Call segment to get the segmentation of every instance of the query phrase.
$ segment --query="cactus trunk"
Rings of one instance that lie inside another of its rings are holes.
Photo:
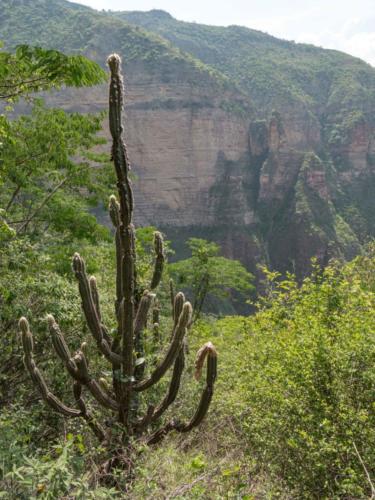
[[[99,406],[115,414],[123,430],[123,443],[128,443],[131,436],[139,437],[148,434],[144,440],[150,444],[158,442],[170,431],[187,432],[199,425],[207,413],[212,398],[216,373],[216,350],[210,342],[199,350],[196,364],[198,376],[202,369],[203,363],[207,360],[206,384],[196,411],[190,421],[184,424],[173,420],[157,429],[156,424],[168,408],[173,404],[179,391],[181,379],[185,364],[185,347],[187,334],[192,318],[192,307],[181,292],[176,294],[172,283],[170,283],[171,313],[173,320],[173,328],[169,338],[169,344],[154,366],[147,367],[145,360],[145,332],[150,316],[152,328],[153,352],[157,352],[161,342],[159,319],[159,306],[153,293],[162,280],[165,257],[162,235],[157,231],[154,236],[155,260],[149,290],[141,290],[137,283],[135,239],[135,231],[132,220],[134,207],[131,183],[129,176],[130,166],[123,136],[123,113],[124,93],[120,57],[112,54],[107,60],[111,75],[109,93],[109,126],[112,138],[112,158],[117,177],[118,198],[110,196],[109,211],[115,231],[116,263],[116,282],[114,307],[117,323],[116,332],[110,335],[102,320],[98,287],[95,278],[87,276],[83,259],[76,253],[73,258],[73,268],[78,284],[84,316],[99,353],[110,363],[113,377],[111,388],[105,379],[95,380],[91,375],[85,353],[85,345],[72,355],[61,330],[53,317],[48,315],[48,324],[53,346],[71,378],[76,408],[69,408],[51,392],[33,358],[33,338],[27,320],[22,317],[19,323],[24,351],[24,364],[45,402],[54,410],[67,417],[82,417],[101,441],[107,439],[111,431],[94,419],[83,398],[83,390],[87,391]],[[138,414],[143,391],[149,390],[163,378],[173,366],[168,392],[158,405],[149,405],[143,416]]]

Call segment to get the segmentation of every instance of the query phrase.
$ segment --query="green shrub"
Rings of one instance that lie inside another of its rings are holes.
[[[219,379],[216,409],[221,415],[233,415],[236,419],[248,451],[258,462],[280,478],[291,489],[297,491],[298,498],[365,498],[371,492],[364,468],[373,476],[375,460],[375,405],[374,401],[375,375],[375,281],[374,277],[375,257],[373,248],[368,256],[360,257],[346,266],[333,264],[323,271],[315,267],[313,275],[305,280],[300,288],[293,277],[277,284],[277,274],[270,274],[270,292],[255,316],[248,318],[228,318],[211,325],[199,325],[195,334],[205,337],[205,330],[216,330],[217,338],[213,340],[218,347],[223,370],[227,375]]]
[[[23,445],[19,444],[16,457],[7,451],[3,456],[7,456],[13,460],[17,459],[9,471],[0,475],[0,498],[28,500],[38,498],[46,500],[53,500],[58,498],[91,499],[109,499],[120,498],[119,493],[112,488],[97,487],[92,475],[84,470],[83,446],[81,436],[68,435],[64,443],[51,447],[50,453],[38,453],[31,457],[19,455]],[[7,419],[1,417],[0,422],[0,430],[6,428]],[[11,444],[14,451],[17,438],[13,435],[14,439]]]

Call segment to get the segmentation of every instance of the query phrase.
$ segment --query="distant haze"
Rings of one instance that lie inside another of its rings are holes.
[[[214,0],[76,0],[76,2],[101,10],[142,10],[161,9],[167,11],[177,19],[192,22],[224,26],[236,24],[263,31],[280,38],[309,43],[323,47],[340,50],[361,58],[375,66],[375,0],[235,0],[228,2],[220,2]]]

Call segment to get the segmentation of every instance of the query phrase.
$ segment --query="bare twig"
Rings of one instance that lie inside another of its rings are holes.
[[[371,490],[371,495],[370,500],[371,500],[375,499],[375,488],[365,464],[360,454],[354,441],[353,442],[353,446],[355,450],[357,456],[361,464],[364,471]]]
[[[67,182],[68,178],[69,177],[65,177],[60,183],[56,185],[54,189],[46,196],[42,202],[34,211],[22,225],[18,228],[17,233],[18,234],[27,229],[27,228],[30,223],[49,201],[56,192]]]
[[[207,472],[199,476],[190,483],[186,484],[184,484],[176,489],[169,495],[165,499],[168,500],[178,497],[183,494],[192,489],[196,484],[213,475],[217,472],[218,468],[215,468],[213,471]]]
[[[8,203],[5,208],[6,213],[9,210],[13,203],[21,188],[21,185],[17,185],[17,186],[14,191]]]

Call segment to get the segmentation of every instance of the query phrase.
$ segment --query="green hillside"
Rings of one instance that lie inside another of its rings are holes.
[[[120,20],[86,7],[63,0],[3,0],[1,4],[0,19],[0,38],[9,48],[25,43],[62,50],[68,53],[83,53],[104,65],[107,55],[115,51],[123,53],[126,64],[136,61],[144,63],[148,71],[162,73],[166,82],[175,77],[191,83],[206,81],[209,85],[230,86],[228,79],[218,71],[188,54],[184,53],[165,39]]]
[[[239,88],[252,99],[260,116],[274,109],[289,108],[295,106],[312,112],[326,121],[342,121],[343,111],[356,110],[373,120],[375,102],[375,69],[361,60],[339,52],[282,40],[261,32],[238,26],[218,27],[178,21],[165,12],[156,10],[148,12],[101,12],[63,0],[3,0],[0,15],[0,37],[9,47],[26,42],[60,49],[70,53],[81,52],[102,63],[107,54],[115,50],[123,52],[128,62],[140,59],[164,72],[166,80],[176,74],[189,80],[205,76],[230,86]],[[185,70],[176,72],[176,66]]]

